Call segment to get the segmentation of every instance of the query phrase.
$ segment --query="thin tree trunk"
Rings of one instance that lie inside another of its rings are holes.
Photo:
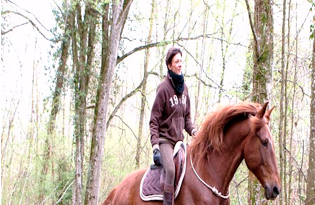
[[[295,120],[294,118],[295,114],[294,110],[295,102],[294,104],[296,92],[297,74],[297,57],[295,57],[294,66],[293,92],[291,106],[291,120],[290,131],[289,150],[292,152],[293,145],[292,143],[293,141],[293,136]],[[292,165],[293,159],[292,154],[291,152],[289,162],[289,174],[288,189],[288,193],[289,199],[287,203],[289,205],[291,204],[291,196],[290,198],[292,191],[292,183],[293,163]],[[291,0],[289,2],[288,20],[287,18],[288,26],[288,41],[287,45],[288,47],[288,51],[290,50],[290,30],[291,26],[290,22],[291,10]],[[295,53],[296,55],[294,56],[297,56],[297,46],[298,42],[296,41]],[[288,52],[288,54],[287,59],[290,59],[289,58],[289,53],[291,52]],[[288,60],[287,61],[287,66],[288,68],[288,64],[289,60]]]
[[[288,102],[288,97],[287,92],[288,88],[287,84],[288,80],[288,72],[289,54],[288,55],[286,59],[285,52],[285,38],[286,34],[285,30],[286,16],[286,0],[284,0],[283,7],[283,25],[284,23],[283,30],[283,38],[284,38],[282,47],[283,53],[282,59],[283,63],[284,73],[284,78],[282,82],[283,84],[284,82],[284,118],[283,125],[284,129],[283,138],[283,143],[282,145],[284,149],[283,150],[283,186],[284,188],[282,189],[284,193],[284,204],[288,204],[287,174],[287,151],[286,153],[287,147],[287,122]],[[288,36],[287,41],[288,39],[288,45],[290,42],[290,38],[289,27],[288,29]],[[286,60],[287,64],[284,64]],[[289,53],[289,50],[287,52]]]
[[[82,204],[82,192],[84,153],[84,138],[86,131],[86,103],[87,99],[90,75],[93,64],[94,55],[94,51],[96,26],[97,17],[92,4],[88,3],[85,8],[84,22],[82,19],[81,10],[81,6],[78,2],[75,6],[76,10],[76,20],[78,28],[76,33],[76,25],[73,20],[73,34],[72,38],[73,46],[73,63],[75,72],[74,76],[75,87],[74,85],[75,101],[75,116],[74,120],[75,128],[74,133],[76,145],[75,164],[76,164],[75,185],[75,204]]]
[[[76,170],[75,175],[75,204],[80,205],[82,204],[82,190],[83,172],[82,168],[83,162],[83,156],[81,148],[82,146],[82,142],[84,135],[84,127],[85,125],[84,120],[85,100],[84,102],[85,97],[85,93],[83,93],[84,87],[81,92],[81,79],[83,78],[84,72],[85,57],[84,53],[86,49],[86,28],[82,28],[84,25],[82,21],[81,9],[81,5],[77,2],[75,6],[76,10],[76,20],[78,28],[76,28],[75,21],[73,25],[74,37],[72,40],[73,43],[76,47],[73,52],[75,60],[74,60],[74,72],[75,70],[74,77],[74,91],[75,103],[74,110],[75,108],[74,127],[74,135],[76,148],[75,157],[75,166]],[[86,85],[82,85],[83,87]],[[77,31],[74,30],[77,29]]]
[[[148,73],[148,67],[150,56],[150,48],[146,49],[145,59],[144,68],[144,81],[142,86],[141,93],[142,96],[141,101],[140,114],[138,135],[136,151],[136,169],[139,169],[140,167],[141,144],[143,132],[143,126],[145,110],[146,100],[146,92]],[[148,37],[147,44],[150,44],[152,40],[153,27],[153,23],[155,10],[155,0],[152,0],[152,5],[150,19],[150,26],[149,33]]]
[[[311,93],[310,114],[310,128],[309,145],[310,143],[309,152],[309,156],[307,180],[307,189],[306,194],[307,198],[305,202],[306,205],[311,205],[315,204],[315,152],[315,37],[313,40],[312,65],[311,66]],[[314,29],[313,32],[315,34]]]
[[[280,175],[281,183],[283,186],[283,190],[284,194],[282,194],[278,197],[280,197],[279,203],[282,205],[286,198],[286,184],[285,180],[286,176],[285,171],[285,158],[286,154],[284,148],[286,141],[286,126],[285,107],[286,84],[285,83],[286,79],[285,58],[285,28],[286,6],[286,0],[284,0],[283,3],[283,13],[282,28],[282,32],[281,63],[281,83],[280,104],[280,109],[279,130],[279,147],[280,171]]]
[[[302,147],[301,154],[302,158],[301,160],[301,164],[299,168],[299,176],[298,185],[299,189],[298,187],[299,196],[302,196],[303,191],[302,189],[303,185],[302,185],[304,177],[303,179],[303,172],[304,160],[305,148],[304,143],[304,139],[302,142]],[[299,197],[299,199],[300,205],[302,205],[302,199],[303,201],[302,197]]]
[[[222,98],[222,94],[224,85],[225,71],[226,69],[227,55],[229,48],[229,44],[233,29],[233,22],[235,14],[237,7],[237,1],[235,1],[235,4],[232,15],[232,18],[230,22],[229,32],[228,35],[225,35],[225,30],[224,32],[225,26],[225,19],[224,17],[225,13],[226,1],[224,1],[222,17],[221,28],[221,34],[220,43],[221,47],[222,65],[222,70],[220,78],[219,100],[219,102],[220,102]],[[223,41],[224,37],[227,38],[227,42]],[[226,45],[224,48],[224,44],[226,43]]]
[[[224,21],[225,11],[226,1],[224,0],[223,2],[223,6],[222,19],[220,28],[221,32],[220,41],[221,54],[222,60],[222,69],[220,77],[220,88],[223,88],[223,84],[224,80],[226,65],[226,55],[228,44],[224,50],[224,40],[223,42],[224,36],[224,28],[225,23]],[[221,102],[222,94],[223,89],[219,89],[219,97],[218,102]]]
[[[33,158],[34,144],[34,139],[38,132],[37,126],[35,126],[39,123],[38,120],[38,101],[33,98],[39,99],[38,98],[38,86],[37,82],[38,82],[37,70],[37,66],[35,62],[33,60],[33,65],[32,86],[32,93],[31,100],[32,98],[31,109],[31,117],[30,122],[31,126],[29,131],[27,135],[29,139],[27,145],[28,145],[28,149],[27,154],[25,157],[27,156],[27,165],[24,168],[25,170],[23,174],[24,180],[20,197],[19,204],[22,204],[24,196],[26,185],[27,187],[27,182],[29,179],[31,163]],[[36,40],[35,46],[35,50],[36,52],[37,42]],[[26,197],[25,196],[27,202],[27,195]]]
[[[73,9],[75,13],[71,19],[71,29],[72,49],[72,58],[73,64],[74,80],[74,98],[76,102],[77,94],[76,90],[77,88],[77,78],[76,74],[78,66],[78,54],[77,35],[77,31],[75,22],[76,22],[75,18],[76,12],[75,5],[72,5]],[[79,153],[75,152],[75,163],[76,167],[75,176],[75,182],[73,186],[73,195],[72,199],[74,204],[78,203],[78,205],[80,205],[81,200],[82,202],[81,195],[81,190],[82,184],[81,175],[82,171],[81,171],[80,167],[77,166],[78,161],[77,157]],[[76,136],[77,129],[75,126],[74,136]],[[75,138],[76,146],[78,145]],[[74,109],[76,109],[76,105],[74,105]],[[75,120],[74,124],[76,124],[76,119],[73,120]],[[74,149],[77,150],[77,149],[78,148]]]
[[[205,54],[204,56],[206,49],[206,37],[208,25],[208,18],[209,12],[209,8],[206,4],[207,9],[204,13],[203,18],[203,25],[202,23],[203,29],[202,48],[201,47],[200,62],[201,62],[197,75],[199,79],[201,79],[203,70],[205,66]],[[199,110],[199,102],[201,102],[201,96],[202,98],[201,91],[201,82],[197,79],[196,78],[197,87],[197,91],[195,95],[195,109],[194,122],[196,123],[200,115]],[[198,47],[197,49],[196,48],[198,54]]]
[[[167,4],[166,6],[164,22],[163,31],[163,41],[166,41],[167,37],[167,35],[169,28],[168,29],[169,23],[169,15],[171,7],[170,0],[167,0],[166,4]],[[164,70],[166,66],[165,62],[165,58],[162,58],[161,60],[159,76],[160,76],[160,80],[163,80],[164,76],[165,70]],[[162,53],[161,51],[162,56],[166,56],[164,54],[166,49],[164,45],[162,48]]]
[[[56,81],[55,90],[53,94],[52,101],[51,110],[48,123],[47,124],[47,135],[45,140],[44,151],[43,164],[40,183],[44,185],[40,187],[44,188],[46,177],[48,173],[49,167],[50,162],[53,163],[51,159],[52,155],[52,144],[53,134],[55,130],[56,118],[60,108],[60,103],[61,99],[60,98],[62,91],[64,83],[64,78],[66,67],[67,60],[69,55],[68,54],[70,43],[70,39],[69,30],[71,27],[69,26],[73,13],[69,11],[69,15],[67,15],[65,20],[66,24],[62,40],[61,49],[61,56],[59,60],[59,65],[57,69],[56,76]],[[42,201],[45,190],[42,190],[40,195],[40,201]],[[52,165],[53,168],[53,164]]]
[[[254,11],[254,24],[252,20],[250,8],[248,0],[244,0],[246,1],[250,24],[252,31],[254,39],[254,46],[253,59],[254,63],[253,70],[253,80],[252,101],[257,102],[261,104],[267,100],[271,100],[272,74],[271,70],[273,58],[273,21],[272,2],[269,0],[255,0]],[[248,202],[253,205],[257,203],[260,204],[264,197],[263,190],[260,185],[257,179],[251,175],[253,175],[250,171],[248,185],[249,189],[249,197]]]
[[[100,84],[98,88],[95,110],[95,115],[93,128],[89,167],[85,197],[85,201],[84,204],[94,205],[98,204],[100,181],[100,177],[105,138],[106,134],[106,121],[110,91],[115,67],[116,67],[119,42],[121,37],[121,33],[129,11],[132,1],[133,0],[127,0],[123,1],[116,1],[112,2],[112,10],[111,8],[112,17],[110,24],[108,47],[107,46],[107,39],[102,39],[102,64],[101,69]],[[105,14],[107,14],[107,3],[103,2],[105,5]],[[103,21],[104,21],[108,21],[107,16],[103,16]],[[108,30],[108,28],[103,28],[102,32]],[[103,25],[107,25],[107,22],[103,22]],[[107,37],[106,36],[103,32],[103,37]],[[103,50],[104,48],[108,48],[108,50]]]

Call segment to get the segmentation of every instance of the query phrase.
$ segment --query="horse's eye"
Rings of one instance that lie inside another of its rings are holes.
[[[268,140],[262,140],[261,142],[263,146],[267,147],[268,143]]]

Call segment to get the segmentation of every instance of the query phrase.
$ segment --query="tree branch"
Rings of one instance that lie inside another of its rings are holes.
[[[67,186],[64,192],[61,197],[60,197],[56,203],[57,204],[62,200],[67,191],[72,185],[75,181],[74,179],[69,185],[70,186]],[[67,185],[66,183],[65,187]],[[68,182],[67,181],[67,183],[68,183]]]
[[[44,35],[33,21],[26,16],[18,12],[12,11],[5,11],[2,13],[9,14],[7,13],[12,13],[20,16],[24,18],[30,23],[31,23],[34,28],[36,28],[37,31],[47,40],[55,43],[57,41],[52,40],[48,38]],[[27,23],[27,22],[20,25],[16,26],[12,28],[7,31],[1,31],[1,35],[4,35],[12,31],[13,31],[13,29],[23,25],[26,25]]]
[[[133,90],[122,98],[118,104],[114,109],[112,113],[110,115],[108,119],[106,124],[106,128],[108,128],[108,127],[110,123],[110,122],[117,112],[121,106],[128,98],[132,96],[137,92],[139,91],[146,79],[147,78],[143,78],[143,79],[139,85]],[[151,72],[148,72],[148,75],[152,74],[156,74],[155,73]]]
[[[119,118],[126,127],[127,125],[127,127],[132,133],[136,139],[138,139],[137,135],[136,135],[130,126],[125,122],[124,121],[120,116],[116,115],[114,115],[114,116]]]
[[[1,35],[4,35],[8,33],[13,31],[14,29],[24,25],[28,24],[28,22],[27,22],[14,26],[10,29],[6,31],[1,31]]]
[[[127,53],[122,56],[118,56],[117,61],[117,65],[127,57],[139,51],[150,48],[159,46],[163,46],[182,41],[197,40],[206,36],[206,38],[211,38],[222,41],[228,43],[226,40],[215,37],[212,36],[216,33],[212,34],[200,35],[193,37],[184,37],[178,38],[175,40],[162,41],[148,44],[140,46],[135,48],[131,51]],[[230,43],[231,44],[233,45],[247,47],[246,45],[242,45],[241,43]]]
[[[260,56],[260,49],[259,40],[257,36],[257,34],[255,30],[255,28],[253,24],[251,14],[250,7],[248,1],[249,0],[245,0],[247,8],[249,19],[250,25],[254,38],[255,42],[257,46],[257,56]]]

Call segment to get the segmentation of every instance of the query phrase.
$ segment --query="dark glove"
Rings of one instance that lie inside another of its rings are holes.
[[[154,164],[158,166],[162,166],[161,160],[161,156],[160,151],[159,149],[154,149],[153,152],[153,158]]]

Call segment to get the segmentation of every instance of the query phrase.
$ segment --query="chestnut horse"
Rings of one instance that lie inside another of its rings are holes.
[[[243,102],[238,104],[224,106],[214,112],[210,113],[205,119],[196,137],[188,147],[187,152],[187,159],[186,174],[180,191],[174,203],[179,205],[226,204],[230,204],[229,195],[229,185],[236,171],[244,158],[248,168],[258,179],[265,190],[265,195],[266,199],[275,199],[280,192],[280,183],[275,154],[273,138],[269,129],[270,116],[273,109],[267,110],[268,101],[261,108],[260,104]],[[119,185],[114,188],[103,203],[103,205],[156,205],[163,203],[160,201],[154,201],[144,202],[140,197],[140,183],[144,174],[147,169],[142,169],[134,172],[127,176]]]

